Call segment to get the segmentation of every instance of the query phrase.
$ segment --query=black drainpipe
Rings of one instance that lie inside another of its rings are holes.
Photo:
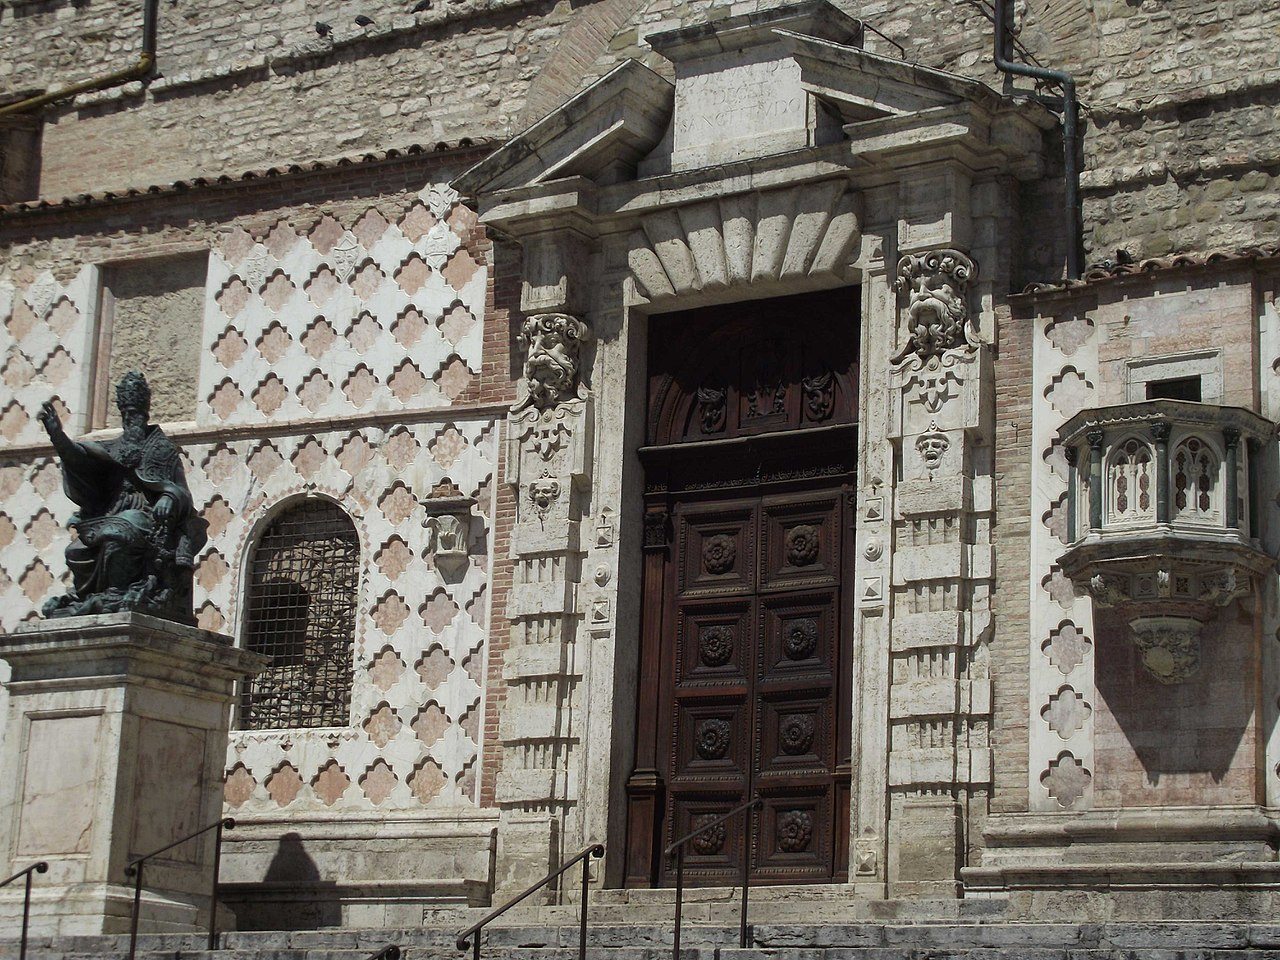
[[[144,0],[143,23],[143,49],[139,59],[134,65],[112,73],[79,83],[63,89],[35,96],[0,107],[0,117],[17,114],[32,113],[50,104],[75,97],[80,94],[120,86],[126,83],[149,78],[154,72],[156,64],[157,22],[158,0]]]
[[[1080,204],[1080,169],[1078,159],[1079,121],[1079,107],[1074,78],[1065,72],[1043,68],[1009,60],[1006,56],[1009,42],[1008,25],[1008,0],[994,0],[995,22],[995,38],[994,51],[996,68],[1004,73],[1047,81],[1060,87],[1062,91],[1065,190],[1065,204],[1067,219],[1067,255],[1066,266],[1068,279],[1078,279],[1082,272],[1082,234]]]

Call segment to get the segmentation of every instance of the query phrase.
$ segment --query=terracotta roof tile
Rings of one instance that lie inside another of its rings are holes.
[[[1105,261],[1088,267],[1081,278],[1049,283],[1033,283],[1024,288],[1020,295],[1033,295],[1086,287],[1129,277],[1154,274],[1168,271],[1275,259],[1280,258],[1280,240],[1233,249],[1169,255],[1132,262]]]
[[[452,142],[440,142],[432,145],[419,144],[327,159],[248,170],[238,175],[199,176],[164,184],[87,193],[55,199],[46,198],[0,205],[0,217],[51,210],[63,210],[122,201],[147,196],[157,196],[216,186],[227,186],[366,164],[378,163],[428,154],[458,151],[496,144],[492,139],[464,137]]]

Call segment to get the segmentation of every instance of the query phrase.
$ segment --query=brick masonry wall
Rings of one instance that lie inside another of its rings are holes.
[[[995,626],[989,660],[994,689],[992,726],[993,778],[992,811],[997,812],[1027,809],[1027,732],[1028,612],[1026,582],[1030,545],[1030,513],[1027,492],[1031,483],[1032,340],[1035,324],[1024,316],[1002,317],[999,329],[998,355],[995,367],[996,401],[996,435],[995,468],[996,522],[991,539],[997,545],[995,588],[992,595],[992,612]]]
[[[58,196],[111,187],[148,184],[412,142],[505,136],[525,126],[626,57],[636,57],[668,75],[671,67],[646,46],[646,34],[755,7],[700,0],[597,0],[593,3],[442,0],[423,14],[410,15],[408,3],[368,0],[359,6],[376,24],[363,30],[352,23],[356,9],[336,0],[248,7],[246,0],[222,0],[206,6],[161,4],[161,79],[148,94],[112,92],[103,104],[56,109],[46,130],[42,195]],[[1101,256],[1123,247],[1138,257],[1249,243],[1280,235],[1280,149],[1275,148],[1280,80],[1280,0],[1204,4],[1198,0],[1028,0],[1016,5],[1020,42],[1034,62],[1066,69],[1077,77],[1085,110],[1085,213],[1089,254]],[[0,15],[0,79],[10,90],[57,86],[118,64],[137,50],[124,4],[81,6],[47,0],[9,4]],[[1003,86],[990,64],[991,23],[983,0],[838,0],[904,47],[908,58]],[[1056,205],[1044,202],[1035,214],[1045,238],[1058,233]],[[315,36],[316,19],[332,23],[334,43]],[[869,48],[897,56],[894,46],[871,34]]]
[[[495,512],[492,524],[494,562],[489,584],[491,599],[488,672],[486,681],[483,754],[481,760],[480,805],[485,808],[494,806],[497,775],[501,769],[503,753],[500,732],[500,718],[508,693],[504,670],[506,652],[510,644],[511,624],[507,614],[507,603],[514,576],[515,564],[511,557],[511,539],[517,513],[516,492],[504,479],[507,466],[506,434],[504,424],[495,475],[498,479]],[[515,347],[513,340],[518,325],[512,320],[519,312],[521,265],[519,248],[511,245],[494,245],[489,248],[495,264],[486,307],[485,341],[482,401],[507,405],[515,401]]]

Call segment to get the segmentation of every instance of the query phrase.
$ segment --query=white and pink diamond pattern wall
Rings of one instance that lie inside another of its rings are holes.
[[[292,498],[327,496],[349,513],[360,534],[362,571],[352,664],[351,721],[345,728],[234,732],[227,753],[227,803],[236,816],[308,816],[340,811],[440,808],[476,804],[488,631],[498,413],[458,407],[479,393],[488,272],[475,217],[446,186],[433,186],[412,198],[373,205],[353,216],[321,213],[248,232],[237,224],[224,229],[209,258],[196,426],[171,431],[184,453],[188,481],[211,534],[195,573],[195,613],[201,627],[238,635],[248,554],[259,531]],[[0,630],[33,618],[45,600],[66,590],[65,549],[73,506],[63,493],[60,475],[34,414],[52,397],[73,436],[85,431],[99,271],[72,264],[58,273],[23,269],[0,280]],[[435,568],[423,501],[453,488],[473,498],[469,564],[446,577]]]
[[[21,272],[0,278],[0,382],[4,385],[0,402],[0,447],[43,442],[47,439],[35,416],[42,402],[52,399],[69,431],[78,433],[85,428],[89,386],[87,369],[92,350],[92,310],[98,298],[98,270],[86,265],[64,284],[50,270]]]
[[[241,576],[256,532],[278,506],[301,494],[329,496],[345,508],[360,532],[363,571],[354,649],[351,725],[345,729],[233,732],[228,754],[227,801],[238,813],[400,807],[475,802],[489,602],[495,423],[487,419],[427,425],[375,427],[189,447],[192,489],[211,524],[211,543],[196,568],[197,615],[203,627],[225,631],[238,622],[243,591]],[[454,486],[475,499],[470,560],[463,572],[446,578],[434,567],[422,501],[439,485]]]
[[[475,802],[487,633],[497,424],[490,418],[433,424],[397,425],[187,445],[183,449],[192,497],[209,523],[210,542],[197,561],[194,608],[201,627],[237,634],[245,570],[256,532],[276,510],[297,496],[323,495],[341,504],[360,532],[362,574],[356,626],[350,727],[338,729],[234,733],[228,751],[228,804],[241,813],[353,807],[366,809]],[[40,457],[28,463],[0,463],[0,589],[4,590],[0,621],[6,629],[34,616],[42,600],[65,589],[66,519],[74,509],[61,490],[61,474],[54,460]],[[434,567],[422,501],[441,485],[474,497],[470,560],[463,573],[446,578]]]
[[[204,424],[243,424],[437,407],[463,398],[479,372],[488,271],[466,244],[475,224],[474,215],[447,186],[426,189],[405,209],[368,209],[348,229],[328,214],[301,230],[283,220],[258,240],[236,227],[211,255],[207,288],[198,421]]]

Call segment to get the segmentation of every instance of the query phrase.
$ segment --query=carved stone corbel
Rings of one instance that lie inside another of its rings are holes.
[[[430,551],[434,556],[435,566],[445,574],[452,576],[465,567],[469,560],[469,547],[471,516],[471,508],[476,502],[475,498],[465,496],[455,487],[447,487],[432,494],[424,503],[426,514],[423,525],[430,532]]]

